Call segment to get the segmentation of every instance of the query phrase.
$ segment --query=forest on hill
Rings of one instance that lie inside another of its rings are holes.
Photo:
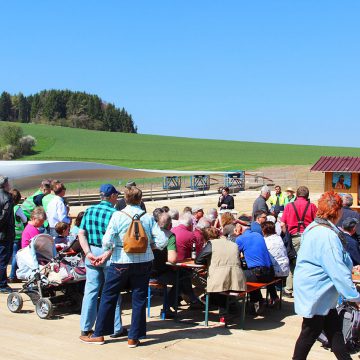
[[[75,128],[116,132],[137,133],[137,129],[131,115],[123,108],[118,108],[113,104],[104,102],[99,96],[76,91],[64,90],[45,90],[25,97],[22,93],[16,95],[12,95],[5,91],[0,94],[0,121],[4,121],[56,125]]]

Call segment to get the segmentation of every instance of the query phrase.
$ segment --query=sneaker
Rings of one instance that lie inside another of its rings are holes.
[[[95,332],[92,330],[88,330],[90,331],[81,331],[81,336],[93,336],[91,335]]]
[[[219,323],[225,326],[227,326],[227,324],[225,316],[220,316]]]
[[[265,302],[263,301],[258,301],[260,302],[256,302],[254,303],[255,313],[256,315],[260,315],[264,312],[265,306]]]
[[[125,328],[123,328],[121,332],[117,332],[111,335],[110,334],[110,338],[119,338],[125,336],[129,335],[128,334],[128,330]]]
[[[8,294],[13,292],[12,288],[8,286],[4,286],[6,287],[1,287],[0,289],[0,293],[4,294]]]
[[[293,294],[289,292],[285,291],[283,291],[282,296],[282,297],[289,298],[293,298]]]
[[[81,341],[88,344],[103,345],[105,343],[104,338],[103,336],[96,337],[90,336],[80,336],[80,341]]]
[[[130,348],[134,348],[140,345],[140,341],[136,339],[128,339],[128,347]]]

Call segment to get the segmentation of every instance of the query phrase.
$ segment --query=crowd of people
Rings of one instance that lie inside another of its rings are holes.
[[[206,211],[201,207],[186,207],[182,210],[167,207],[157,208],[149,215],[142,200],[142,192],[134,182],[127,183],[123,191],[123,198],[118,200],[120,192],[111,184],[103,184],[100,188],[100,202],[80,213],[72,225],[65,197],[66,188],[60,180],[43,180],[38,191],[21,203],[21,193],[16,189],[11,189],[7,176],[0,176],[0,294],[13,291],[7,284],[19,281],[16,277],[16,253],[29,245],[34,237],[43,232],[50,234],[56,244],[66,243],[71,238],[78,237],[85,258],[86,276],[80,323],[80,340],[85,343],[103,344],[107,335],[114,338],[128,336],[128,347],[137,347],[146,335],[146,300],[149,281],[155,281],[169,287],[167,306],[164,310],[166,319],[174,317],[174,309],[180,301],[185,301],[190,308],[202,309],[204,305],[200,295],[206,291],[211,294],[212,303],[219,308],[220,322],[227,322],[226,298],[218,293],[225,291],[245,291],[247,282],[267,283],[276,278],[281,278],[286,285],[282,296],[295,298],[295,311],[304,318],[301,332],[296,344],[293,359],[305,359],[320,332],[324,330],[329,339],[334,354],[340,359],[349,359],[341,334],[341,322],[335,310],[338,294],[353,302],[360,302],[360,298],[351,279],[352,266],[360,265],[359,228],[359,214],[351,209],[352,195],[329,192],[322,195],[317,206],[309,200],[309,188],[301,185],[296,191],[287,187],[285,195],[278,184],[272,196],[269,186],[262,187],[258,198],[254,201],[252,214],[234,216],[234,199],[227,188],[223,189],[216,208]],[[180,269],[179,298],[175,292],[176,272],[168,263],[180,262],[193,257],[195,264],[206,265],[207,270],[197,274],[188,269]],[[121,321],[121,292],[130,290],[132,297],[132,316],[130,328],[126,330]],[[260,290],[250,292],[250,312],[256,315],[263,313],[265,301]],[[267,289],[270,295],[269,306],[275,306],[280,301],[276,287],[273,283]],[[204,288],[194,286],[196,278],[201,278]],[[11,272],[7,278],[7,267],[11,258]]]

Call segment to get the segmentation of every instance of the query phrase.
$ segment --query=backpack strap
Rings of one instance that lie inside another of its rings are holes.
[[[304,222],[307,211],[310,205],[310,201],[308,201],[301,218],[300,220],[300,217],[294,202],[291,203],[293,208],[295,212],[296,217],[298,222],[297,231],[299,235],[300,232],[301,224],[305,230],[305,227]]]
[[[143,213],[139,215],[140,214],[136,214],[133,216],[130,215],[124,211],[119,211],[122,213],[123,213],[129,217],[130,219],[135,220],[140,220],[141,217],[147,213],[145,212],[143,212]]]

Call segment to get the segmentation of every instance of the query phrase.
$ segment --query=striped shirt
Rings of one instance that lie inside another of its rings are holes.
[[[85,231],[88,239],[88,244],[98,247],[102,247],[102,238],[104,235],[108,226],[110,220],[113,214],[116,210],[110,202],[106,201],[102,201],[97,205],[91,206],[86,210],[82,220],[79,228]]]
[[[131,223],[131,219],[124,213],[117,211],[112,217],[102,241],[103,247],[106,251],[112,249],[111,263],[139,263],[151,261],[154,259],[153,253],[151,247],[155,246],[161,250],[167,246],[168,240],[164,233],[160,228],[151,215],[147,214],[143,215],[140,220],[148,238],[148,246],[145,253],[136,254],[130,253],[126,253],[123,248],[123,238]],[[138,206],[127,205],[123,211],[132,217],[136,214],[142,214],[143,210]]]

